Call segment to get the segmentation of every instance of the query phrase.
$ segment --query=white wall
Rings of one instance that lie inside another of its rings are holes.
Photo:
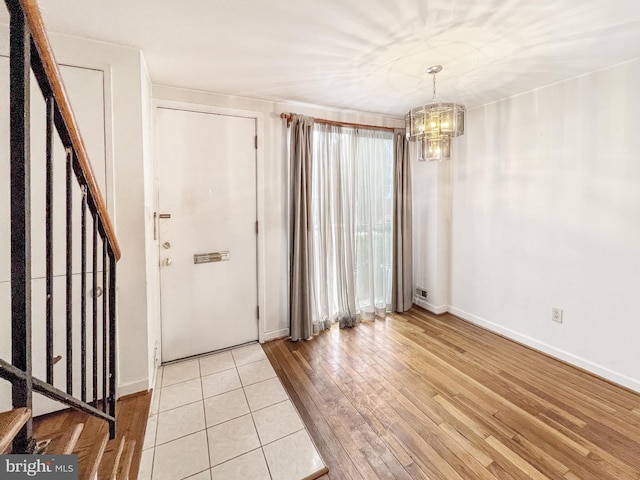
[[[161,86],[153,86],[153,97],[157,100],[165,100],[244,110],[262,113],[264,120],[264,138],[259,139],[263,162],[263,190],[259,192],[259,208],[263,209],[264,224],[261,229],[265,255],[265,266],[264,291],[259,293],[265,300],[265,340],[288,335],[288,276],[287,190],[286,133],[283,120],[279,116],[281,112],[293,112],[342,121],[401,127],[405,126],[403,121],[388,118],[378,115],[332,110],[327,108],[301,105],[292,105]]]
[[[640,294],[640,133],[640,61],[637,60],[468,111],[466,132],[457,144],[452,162],[452,195],[450,312],[582,367],[640,392]],[[564,324],[551,322],[551,306],[564,309]]]
[[[412,186],[413,198],[412,211],[413,233],[413,287],[427,292],[426,298],[414,291],[413,302],[434,313],[439,314],[447,312],[449,303],[450,269],[450,232],[451,198],[450,189],[451,161],[433,162],[417,161],[420,144],[411,142],[410,147],[410,156],[412,163]],[[454,140],[454,151],[458,140]]]
[[[107,129],[111,143],[106,146],[107,156],[111,158],[113,173],[110,177],[114,184],[108,186],[110,197],[108,203],[123,256],[117,265],[118,339],[119,351],[118,394],[123,395],[146,389],[149,382],[147,319],[145,253],[145,209],[143,157],[142,78],[147,74],[142,71],[141,52],[132,48],[77,38],[65,35],[49,34],[57,62],[99,69],[105,71],[105,109],[108,113]]]
[[[152,97],[152,86],[143,56],[141,54],[142,118],[145,207],[146,266],[146,292],[148,324],[148,354],[149,388],[153,388],[156,369],[160,362],[160,283],[158,263],[159,254],[156,228],[157,224],[154,215],[158,213],[158,195],[157,162],[154,147],[154,129]]]

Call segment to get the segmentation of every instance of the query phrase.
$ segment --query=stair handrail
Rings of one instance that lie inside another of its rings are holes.
[[[13,408],[32,408],[32,392],[35,391],[66,405],[107,421],[111,438],[115,438],[116,403],[116,264],[122,254],[101,192],[95,177],[52,50],[36,0],[4,0],[11,16],[10,39],[11,182],[11,294],[12,358],[10,363],[0,358],[0,378],[11,381]],[[46,187],[47,203],[47,312],[46,316],[47,368],[46,380],[34,377],[32,370],[31,319],[31,280],[30,199],[31,191],[30,168],[30,74],[32,70],[45,100],[47,109],[47,183]],[[66,151],[67,173],[66,188],[67,230],[66,313],[67,360],[66,391],[54,386],[53,325],[53,295],[52,232],[49,220],[53,210],[51,198],[53,189],[49,179],[53,157],[53,135],[55,131]],[[82,273],[81,278],[81,374],[82,384],[80,398],[74,396],[73,341],[74,318],[73,311],[73,295],[72,217],[73,207],[72,180],[73,176],[82,191],[81,218]],[[87,400],[87,297],[93,296],[93,401]],[[29,453],[33,452],[32,423],[30,418],[14,439],[13,453]],[[97,345],[98,317],[98,238],[102,243],[102,345]],[[87,271],[87,208],[93,221],[93,271]],[[98,373],[102,371],[102,397],[99,396]],[[88,276],[92,277],[93,293],[87,293]],[[103,365],[99,371],[97,359],[101,352]]]
[[[96,201],[99,215],[117,260],[121,259],[121,250],[109,215],[94,173],[72,109],[62,80],[61,74],[46,33],[42,16],[36,0],[18,0],[24,12],[31,35],[32,42],[38,52],[43,69],[50,84],[48,88],[55,99],[55,103],[59,109],[61,117],[70,136],[70,140],[73,145],[80,167],[86,179],[91,195]]]

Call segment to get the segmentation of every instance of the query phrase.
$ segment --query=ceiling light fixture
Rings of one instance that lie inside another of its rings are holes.
[[[442,70],[442,65],[435,65],[426,69],[426,73],[433,75],[433,100],[431,104],[421,106],[411,109],[406,116],[406,133],[409,141],[421,141],[419,160],[439,161],[451,158],[451,138],[464,134],[464,118],[465,106],[455,103],[436,103],[436,74]]]

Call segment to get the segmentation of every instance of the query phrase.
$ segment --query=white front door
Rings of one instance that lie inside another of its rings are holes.
[[[257,259],[256,150],[255,145],[256,119],[159,107],[156,111],[159,179],[159,227],[161,286],[162,358],[163,362],[222,349],[258,339]]]

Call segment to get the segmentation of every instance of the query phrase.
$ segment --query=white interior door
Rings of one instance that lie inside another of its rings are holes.
[[[31,142],[31,229],[32,321],[33,375],[41,379],[46,378],[46,293],[45,148],[46,105],[32,73],[31,78],[30,128]],[[107,195],[107,158],[105,149],[107,134],[105,127],[104,71],[76,66],[59,65],[61,73],[97,181],[103,195]],[[9,133],[10,129],[9,100],[9,61],[5,51],[8,45],[0,45],[0,358],[11,360],[11,352],[10,239]],[[66,292],[66,238],[65,219],[66,205],[65,182],[65,150],[58,136],[54,135],[53,168],[54,182],[53,205],[54,212],[53,229],[53,310],[54,356],[61,355],[64,360],[54,365],[54,386],[64,390],[66,383]],[[72,189],[74,207],[73,234],[73,255],[74,320],[80,322],[81,248],[81,235],[79,210],[81,191],[75,180]],[[81,388],[80,367],[80,330],[78,322],[73,330],[74,393],[78,396]],[[64,405],[39,395],[34,395],[33,415],[40,415],[62,409]],[[0,381],[0,412],[11,408],[10,382]],[[92,272],[92,245],[89,239],[87,271]],[[88,338],[92,338],[91,322],[88,322]],[[92,355],[89,349],[87,364],[92,365]],[[92,220],[88,220],[88,232],[92,231]],[[91,301],[86,310],[91,319]],[[93,397],[93,391],[89,387],[88,396]],[[101,300],[98,304],[100,319],[101,314]],[[97,396],[101,395],[100,387]]]
[[[156,109],[159,169],[159,212],[162,330],[162,362],[222,349],[258,339],[257,305],[256,160],[255,140],[257,119],[251,118],[181,110],[160,107]]]

